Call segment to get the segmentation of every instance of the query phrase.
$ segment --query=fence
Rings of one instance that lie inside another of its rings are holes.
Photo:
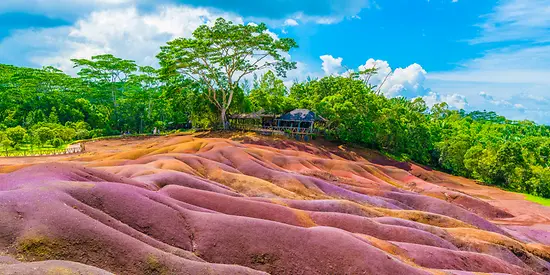
[[[80,153],[84,151],[84,146],[81,142],[76,144],[72,144],[68,146],[68,147],[64,149],[44,150],[19,151],[12,151],[0,152],[0,156],[9,157],[26,157],[45,156],[66,155]]]

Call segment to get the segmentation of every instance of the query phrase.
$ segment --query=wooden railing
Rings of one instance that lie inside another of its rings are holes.
[[[238,124],[236,125],[232,125],[233,128],[237,130],[251,131],[260,132],[268,132],[280,134],[303,135],[311,135],[318,134],[318,130],[314,128],[303,128],[283,126],[264,126],[252,125]]]

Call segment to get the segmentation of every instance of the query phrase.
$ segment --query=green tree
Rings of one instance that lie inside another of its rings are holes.
[[[162,69],[162,74],[169,75],[179,73],[200,82],[206,91],[205,95],[212,104],[218,109],[223,127],[227,129],[227,111],[231,106],[235,92],[239,86],[240,81],[246,76],[262,70],[275,70],[279,76],[286,76],[286,71],[296,68],[296,63],[288,61],[283,54],[298,46],[296,42],[289,38],[276,39],[269,34],[265,24],[256,25],[252,24],[245,25],[235,24],[222,18],[218,18],[212,27],[204,24],[194,31],[192,38],[179,38],[169,42],[161,48],[161,52],[158,56]]]
[[[42,146],[48,141],[53,139],[55,135],[54,136],[54,131],[48,127],[40,127],[34,131],[34,135],[37,136],[41,146]]]
[[[125,85],[130,76],[135,73],[138,67],[135,63],[135,61],[122,59],[109,54],[93,56],[90,60],[86,59],[72,59],[75,68],[80,68],[78,75],[87,82],[95,84],[95,88],[100,91],[109,91],[111,95],[111,99],[115,118],[114,117],[115,123],[119,127],[119,122],[117,98],[120,93],[124,91]],[[105,93],[100,92],[99,97],[101,98],[105,96]]]
[[[5,132],[1,132],[0,130],[0,144],[4,150],[7,156],[7,154],[10,148],[12,148],[13,144],[14,143],[10,140]]]
[[[65,142],[69,142],[73,140],[76,136],[76,130],[73,129],[69,127],[61,127],[56,131],[55,135],[58,139],[59,138]]]
[[[251,104],[256,111],[263,109],[266,113],[279,114],[292,110],[292,104],[288,97],[287,98],[288,93],[287,89],[282,80],[278,79],[276,75],[273,72],[269,71],[263,75],[260,80],[255,80],[254,87],[250,92],[249,97]]]
[[[16,127],[6,129],[6,132],[7,138],[13,142],[13,146],[15,147],[21,144],[23,141],[27,132],[24,128],[20,126],[16,126]]]

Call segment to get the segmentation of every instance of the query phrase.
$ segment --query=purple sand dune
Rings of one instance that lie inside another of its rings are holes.
[[[169,171],[167,172],[158,173],[132,178],[135,180],[146,183],[153,184],[159,187],[159,189],[165,186],[174,185],[179,185],[188,187],[200,190],[205,190],[237,197],[242,196],[229,188],[216,182],[208,180],[184,173],[175,171]]]
[[[478,253],[462,251],[453,251],[434,247],[415,244],[401,243],[394,243],[404,251],[405,255],[414,261],[418,265],[428,268],[456,270],[460,270],[476,272],[495,272],[522,275],[533,275],[537,274],[536,272],[514,265],[508,263],[495,257]]]
[[[305,200],[294,200],[282,199],[278,200],[283,204],[295,209],[318,212],[334,212],[359,216],[368,217],[378,217],[378,215],[375,215],[371,212],[367,212],[366,210],[362,209],[360,204],[354,203],[344,200],[311,200],[307,201]],[[261,198],[249,198],[252,200],[268,202],[273,202],[267,199]]]
[[[86,259],[91,265],[116,273],[135,274],[151,268],[162,268],[174,272],[202,273],[207,269],[217,273],[252,273],[244,267],[211,264],[236,264],[277,273],[295,274],[304,273],[328,273],[347,269],[352,273],[372,273],[406,271],[411,274],[425,274],[398,261],[341,230],[325,228],[307,229],[264,220],[220,214],[199,212],[179,207],[174,200],[155,192],[124,184],[97,182],[90,186],[49,184],[42,182],[22,184],[20,189],[4,192],[0,198],[0,213],[10,218],[10,228],[2,228],[0,236],[9,236],[10,245],[20,246],[19,252],[30,258],[55,258],[63,260],[82,261]],[[169,246],[155,248],[138,239],[152,238]],[[32,185],[40,188],[25,190]],[[44,206],[37,209],[36,205]]]
[[[386,192],[383,196],[399,201],[417,210],[439,214],[451,217],[465,222],[484,230],[490,231],[501,234],[507,234],[505,231],[486,220],[462,208],[442,200],[436,198],[428,197],[416,194],[408,194],[392,192]]]

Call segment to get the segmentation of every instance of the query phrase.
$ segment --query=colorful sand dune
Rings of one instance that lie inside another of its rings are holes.
[[[525,201],[519,196],[410,164],[393,162],[372,153],[328,146],[320,147],[290,141],[253,137],[237,140],[188,136],[176,136],[129,142],[103,141],[87,145],[89,153],[65,159],[4,160],[0,176],[0,274],[384,274],[550,274],[550,212],[548,208]]]

